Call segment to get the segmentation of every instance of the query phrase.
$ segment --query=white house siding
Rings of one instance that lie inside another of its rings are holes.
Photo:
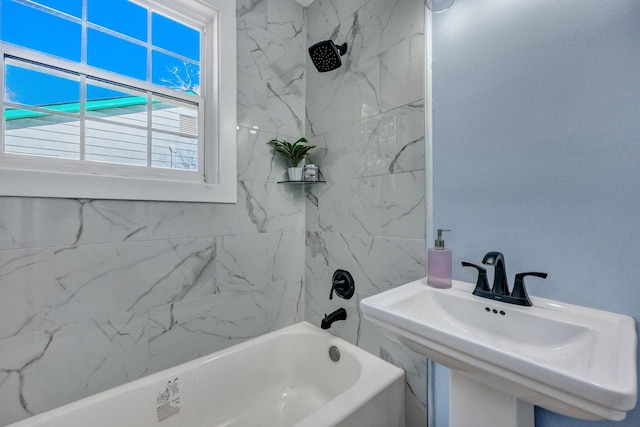
[[[122,108],[110,108],[88,111],[85,123],[85,159],[91,161],[147,166],[147,111],[145,105]],[[52,114],[47,116],[9,120],[5,122],[5,151],[11,153],[74,159],[80,159],[80,117]],[[178,106],[165,103],[153,104],[152,120],[151,167],[186,169],[197,169],[197,110],[182,105]],[[185,117],[189,118],[192,123],[195,119],[196,126],[186,127],[180,124],[186,122]],[[188,135],[179,135],[173,134],[186,131]]]

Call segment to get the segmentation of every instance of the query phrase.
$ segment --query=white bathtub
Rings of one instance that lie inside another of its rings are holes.
[[[404,427],[404,371],[306,322],[302,322],[112,389],[13,424],[10,427],[40,426],[45,427],[151,427],[250,426],[271,427],[280,426],[313,427],[333,426],[374,427]],[[329,349],[335,345],[341,356],[337,362],[330,360]]]

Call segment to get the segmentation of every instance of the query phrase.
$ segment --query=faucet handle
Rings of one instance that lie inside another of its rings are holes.
[[[353,296],[355,291],[355,287],[353,278],[349,272],[344,270],[339,269],[334,272],[332,279],[332,284],[329,299],[331,300],[333,297],[334,289],[337,296],[345,299],[349,299]]]
[[[524,277],[528,276],[532,276],[539,277],[544,279],[547,277],[547,273],[535,272],[516,273],[515,281],[511,297],[524,299],[530,303],[527,305],[532,305],[528,296],[524,283]]]
[[[475,267],[478,271],[478,276],[475,289],[474,288],[473,294],[477,295],[479,291],[486,292],[490,292],[490,290],[486,274],[486,269],[480,266],[464,261],[460,264],[465,267]]]

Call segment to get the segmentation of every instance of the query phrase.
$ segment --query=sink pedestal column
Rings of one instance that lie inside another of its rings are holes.
[[[521,400],[480,383],[451,368],[450,373],[449,427],[491,426],[508,427],[534,427],[534,409],[532,404]]]

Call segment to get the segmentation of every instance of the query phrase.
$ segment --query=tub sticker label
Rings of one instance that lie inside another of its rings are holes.
[[[164,420],[176,414],[180,411],[180,391],[178,381],[180,379],[176,378],[168,381],[166,387],[162,390],[158,392],[157,403],[157,417],[159,422]]]

